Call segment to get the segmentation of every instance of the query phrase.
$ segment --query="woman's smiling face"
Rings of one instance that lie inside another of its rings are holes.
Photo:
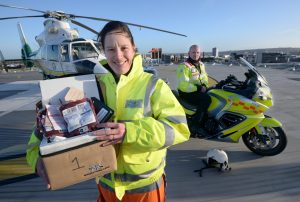
[[[116,31],[112,31],[105,36],[105,43],[104,52],[108,63],[111,68],[118,77],[120,77],[120,75],[128,73],[131,67],[135,53],[135,47],[132,43],[129,36],[128,37],[127,33]]]

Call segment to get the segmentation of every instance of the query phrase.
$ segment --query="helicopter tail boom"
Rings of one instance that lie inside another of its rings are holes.
[[[22,56],[22,58],[26,67],[31,67],[33,66],[33,62],[30,60],[30,56],[32,56],[32,50],[28,43],[27,42],[27,41],[24,34],[22,27],[20,23],[17,24],[19,33],[22,46],[21,52]]]

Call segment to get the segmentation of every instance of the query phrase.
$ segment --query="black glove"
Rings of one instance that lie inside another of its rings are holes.
[[[227,82],[230,82],[234,80],[237,80],[237,78],[233,75],[230,74],[227,78],[227,80],[226,78]]]
[[[197,92],[205,93],[207,89],[207,87],[203,84],[201,85],[196,85],[197,87]],[[205,88],[205,92],[201,91],[204,89],[202,88]]]
[[[196,85],[198,93],[200,91],[201,93],[202,85]]]
[[[220,82],[216,84],[216,88],[222,88],[226,83],[226,81],[225,80],[221,80]]]

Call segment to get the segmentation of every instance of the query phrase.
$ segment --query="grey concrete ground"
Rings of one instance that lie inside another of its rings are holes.
[[[269,82],[273,91],[274,105],[267,114],[275,117],[282,122],[288,137],[288,145],[285,151],[277,156],[269,157],[261,157],[250,152],[242,142],[236,143],[224,143],[190,138],[188,142],[169,148],[166,171],[168,183],[167,188],[167,195],[168,201],[205,202],[211,201],[230,202],[271,201],[269,202],[300,201],[300,146],[299,114],[300,110],[300,74],[284,70],[264,69],[259,69]],[[23,153],[34,121],[33,102],[40,97],[36,81],[6,83],[11,81],[7,75],[4,79],[6,84],[0,84],[0,160],[0,172],[4,172],[5,157]],[[93,180],[82,183],[58,191],[47,191],[41,179],[28,177],[27,180],[19,178],[16,182],[9,182],[0,178],[0,201],[6,202],[65,201],[95,201],[97,197],[97,191]],[[210,148],[218,148],[223,149],[227,152],[232,170],[227,173],[220,173],[213,169],[203,171],[203,178],[192,172],[202,166],[202,159]],[[233,74],[243,79],[240,67],[231,66],[207,65],[207,71],[217,79],[222,79],[229,74]],[[176,87],[176,66],[167,66],[165,67],[157,67],[160,77],[167,78],[172,88]],[[0,83],[4,80],[0,74]],[[24,74],[20,80],[26,80]],[[27,75],[31,80],[31,76]]]

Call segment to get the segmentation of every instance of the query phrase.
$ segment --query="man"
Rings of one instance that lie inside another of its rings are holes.
[[[183,63],[178,66],[177,71],[178,86],[177,86],[180,97],[192,104],[197,106],[197,111],[193,118],[193,125],[197,126],[197,131],[201,130],[199,127],[209,106],[211,102],[211,98],[206,92],[208,85],[208,77],[205,68],[204,64],[200,61],[201,55],[200,49],[198,45],[192,45],[189,50],[188,55],[188,59]],[[191,132],[193,132],[193,128]]]

